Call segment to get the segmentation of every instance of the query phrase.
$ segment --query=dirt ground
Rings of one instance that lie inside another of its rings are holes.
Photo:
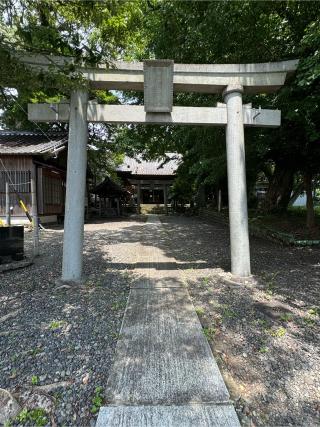
[[[167,242],[172,256],[181,261],[190,263],[190,267],[183,272],[199,317],[236,406],[239,417],[244,426],[319,426],[320,396],[319,313],[320,273],[320,250],[316,248],[289,248],[261,239],[251,238],[252,279],[240,283],[228,273],[230,269],[228,228],[222,225],[183,217],[163,217],[162,221],[168,237]]]
[[[31,266],[17,270],[0,274],[0,387],[12,393],[26,413],[11,422],[15,426],[20,426],[85,427],[94,426],[99,408],[104,402],[104,389],[113,360],[121,323],[129,292],[130,282],[130,271],[125,259],[121,264],[113,264],[112,259],[112,248],[126,238],[126,228],[132,226],[133,221],[111,221],[85,225],[84,258],[84,280],[80,285],[60,283],[62,255],[63,230],[59,226],[40,233],[40,255]],[[26,255],[30,256],[32,241],[32,233],[25,232]]]
[[[152,245],[174,259],[181,270],[203,327],[230,392],[242,424],[246,426],[319,426],[320,395],[319,312],[320,250],[316,248],[290,248],[260,239],[251,239],[252,279],[240,283],[227,273],[230,269],[228,228],[219,224],[210,224],[195,218],[162,216],[163,231],[161,241],[152,241]],[[38,401],[29,403],[32,396],[45,395],[48,415],[47,426],[94,426],[98,406],[104,403],[101,397],[112,362],[134,267],[122,249],[129,242],[133,250],[142,242],[140,222],[136,218],[85,225],[84,267],[85,281],[77,287],[59,284],[57,280],[61,275],[62,230],[57,228],[41,234],[41,255],[31,267],[0,274],[0,387],[8,390],[18,398],[22,404],[37,405]],[[26,233],[26,246],[30,249],[31,235]],[[34,426],[34,422],[28,421],[12,424]]]

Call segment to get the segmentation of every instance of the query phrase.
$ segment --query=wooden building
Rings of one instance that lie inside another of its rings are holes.
[[[66,169],[65,171],[66,158],[67,134],[55,132],[47,135],[35,132],[11,131],[0,131],[0,218],[5,219],[5,193],[6,181],[9,181],[10,194],[11,220],[13,224],[18,223],[27,223],[28,219],[19,204],[15,190],[18,192],[27,208],[31,213],[31,186],[30,181],[32,173],[36,178],[37,200],[37,206],[39,218],[42,223],[55,222],[64,214],[65,188]]]
[[[125,184],[128,184],[134,187],[134,200],[136,204],[138,213],[141,211],[141,205],[153,205],[167,209],[169,201],[170,188],[174,181],[177,169],[181,160],[179,155],[175,153],[166,153],[167,159],[166,161],[148,161],[144,160],[140,157],[133,158],[125,157],[124,161],[117,169],[117,174]]]
[[[117,183],[107,176],[103,181],[92,189],[91,193],[95,195],[94,206],[96,208],[98,208],[100,217],[109,217],[120,216],[122,212],[122,204],[127,202],[130,197],[130,193],[123,187]]]

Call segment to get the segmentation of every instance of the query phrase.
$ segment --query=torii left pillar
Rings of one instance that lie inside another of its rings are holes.
[[[86,182],[87,146],[88,137],[87,118],[88,90],[74,90],[71,95],[70,107],[69,130],[67,173],[66,194],[64,228],[63,258],[62,273],[62,280],[80,282],[82,274],[82,262],[84,223],[85,196]]]

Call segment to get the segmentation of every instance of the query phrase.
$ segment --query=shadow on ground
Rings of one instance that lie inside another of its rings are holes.
[[[221,224],[209,224],[196,219],[180,217],[162,217],[163,228],[159,230],[151,225],[121,222],[121,228],[105,231],[97,229],[94,238],[86,247],[87,260],[107,252],[113,254],[113,264],[108,266],[118,271],[137,268],[143,276],[143,270],[151,267],[156,271],[155,276],[162,275],[162,280],[174,280],[176,271],[182,272],[184,283],[188,286],[206,334],[211,342],[233,396],[238,402],[243,423],[262,425],[316,425],[319,408],[315,403],[317,374],[319,367],[319,362],[317,334],[320,278],[319,249],[283,247],[275,243],[255,238],[251,239],[251,250],[253,279],[241,284],[234,283],[234,279],[227,273],[230,267],[228,229]],[[166,264],[136,263],[134,254],[138,244],[161,252],[172,260]],[[108,261],[103,254],[100,262],[107,266]]]

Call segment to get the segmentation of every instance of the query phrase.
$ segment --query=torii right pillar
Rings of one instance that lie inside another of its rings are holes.
[[[242,277],[246,277],[251,274],[250,263],[250,254],[248,224],[247,194],[246,181],[245,153],[244,136],[243,111],[242,97],[243,89],[241,85],[230,85],[224,90],[223,95],[227,110],[226,142],[228,181],[229,214],[230,234],[231,258],[231,270],[232,274]]]

